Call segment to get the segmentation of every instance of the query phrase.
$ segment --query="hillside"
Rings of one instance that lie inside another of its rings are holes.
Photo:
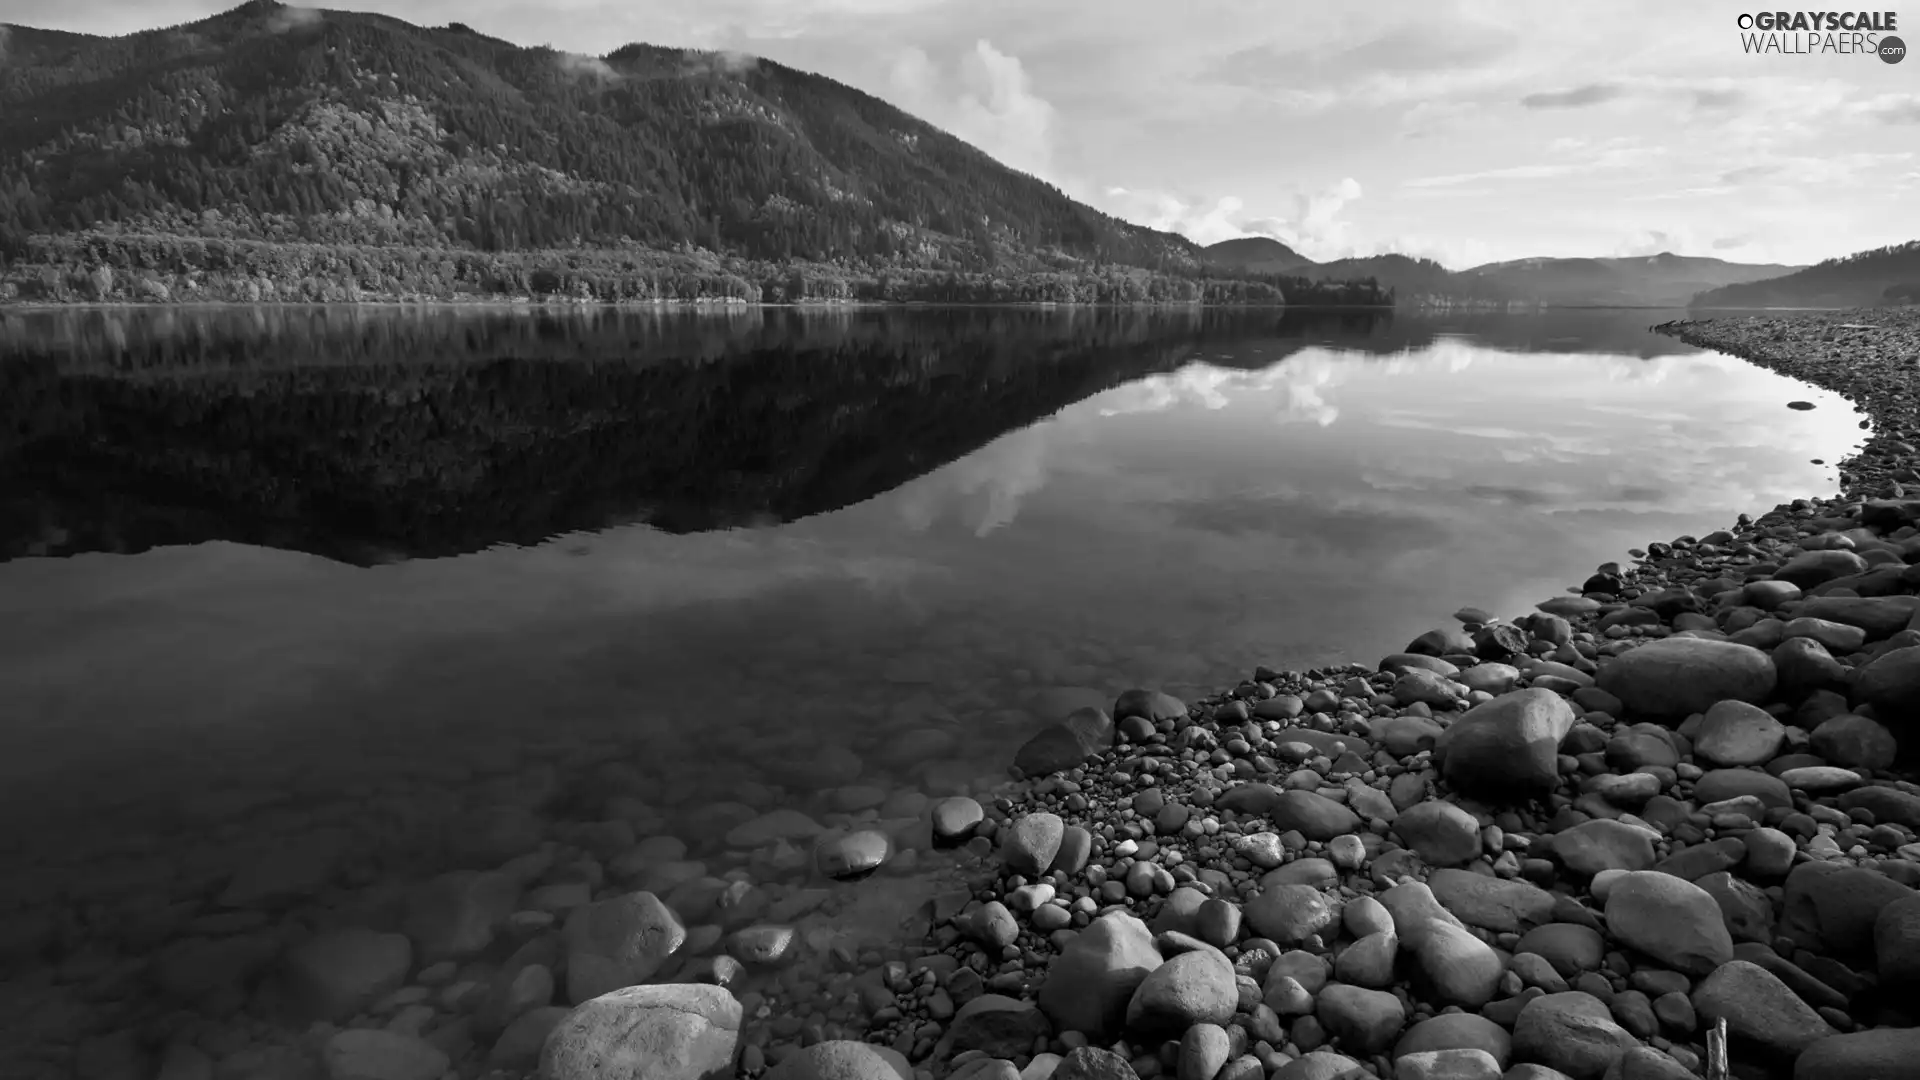
[[[1711,289],[1774,277],[1797,271],[1798,267],[1773,264],[1739,264],[1717,259],[1663,253],[1646,257],[1578,259],[1529,259],[1484,265],[1461,272],[1464,279],[1511,299],[1555,306],[1614,306],[1683,307],[1696,294]]]
[[[1694,297],[1688,306],[1694,308],[1764,308],[1769,307],[1844,308],[1895,303],[1920,303],[1920,239],[1833,259],[1782,276],[1705,291]]]
[[[30,299],[341,299],[410,294],[562,294],[593,298],[841,299],[891,289],[921,300],[930,283],[953,293],[953,275],[1010,281],[985,299],[1279,299],[1282,282],[1270,277],[1228,290],[1196,284],[1213,272],[1190,240],[1113,219],[872,96],[826,78],[754,58],[631,44],[594,59],[487,38],[459,24],[427,29],[384,16],[298,8],[257,0],[203,21],[110,39],[13,27],[0,85],[0,249],[12,293]],[[1019,287],[1023,276],[1052,273],[1098,281],[1082,291]],[[789,269],[826,286],[792,296]]]
[[[1253,236],[1222,241],[1205,247],[1202,252],[1203,258],[1212,265],[1223,268],[1268,273],[1285,274],[1294,272],[1304,267],[1312,267],[1316,263],[1279,241],[1266,236]]]

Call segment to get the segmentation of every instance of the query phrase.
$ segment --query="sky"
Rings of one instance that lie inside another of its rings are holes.
[[[1269,235],[1318,260],[1394,251],[1434,258],[1451,267],[1537,256],[1709,255],[1744,262],[1804,263],[1920,237],[1920,58],[1889,65],[1870,52],[1749,54],[1736,19],[1756,7],[1726,0],[1376,0],[1367,4],[1255,0],[348,0],[331,6],[388,14],[426,25],[458,21],[504,39],[597,57],[629,41],[747,53],[832,77],[888,100],[1110,214],[1209,243],[1240,236]],[[226,0],[3,0],[0,15],[17,24],[114,34],[193,20],[234,5]],[[1894,14],[1903,39],[1920,43],[1920,3]]]

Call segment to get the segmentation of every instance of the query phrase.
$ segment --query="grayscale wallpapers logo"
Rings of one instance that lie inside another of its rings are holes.
[[[1750,54],[1809,55],[1872,55],[1889,65],[1899,63],[1906,57],[1905,41],[1895,35],[1898,29],[1898,13],[1890,11],[1868,12],[1834,12],[1776,11],[1738,14],[1736,21],[1743,51]]]

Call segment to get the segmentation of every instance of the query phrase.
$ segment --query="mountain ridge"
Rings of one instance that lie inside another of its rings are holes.
[[[252,2],[196,22],[109,38],[19,28],[0,79],[0,249],[16,299],[353,299],[422,293],[559,294],[606,300],[694,298],[655,279],[694,279],[693,296],[732,299],[893,299],[882,275],[909,299],[956,299],[943,274],[1012,282],[962,299],[1281,302],[1287,285],[1312,298],[1313,283],[1251,272],[1221,278],[1190,239],[1116,219],[861,90],[774,61],[632,43],[595,58],[515,45],[456,24],[426,28],[385,16]],[[337,247],[338,257],[234,270],[232,252],[211,254],[166,240]],[[416,265],[467,252],[543,255],[534,266],[484,264],[422,273]],[[826,285],[795,298],[784,280],[795,266]],[[559,280],[540,290],[530,278],[543,269]],[[1022,289],[1024,277],[1074,276]],[[424,254],[401,260],[380,253],[405,248]]]

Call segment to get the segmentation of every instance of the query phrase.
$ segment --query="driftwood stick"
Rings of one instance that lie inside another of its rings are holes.
[[[1729,1066],[1727,1044],[1727,1023],[1725,1017],[1720,1017],[1709,1032],[1707,1043],[1706,1080],[1729,1080]]]

